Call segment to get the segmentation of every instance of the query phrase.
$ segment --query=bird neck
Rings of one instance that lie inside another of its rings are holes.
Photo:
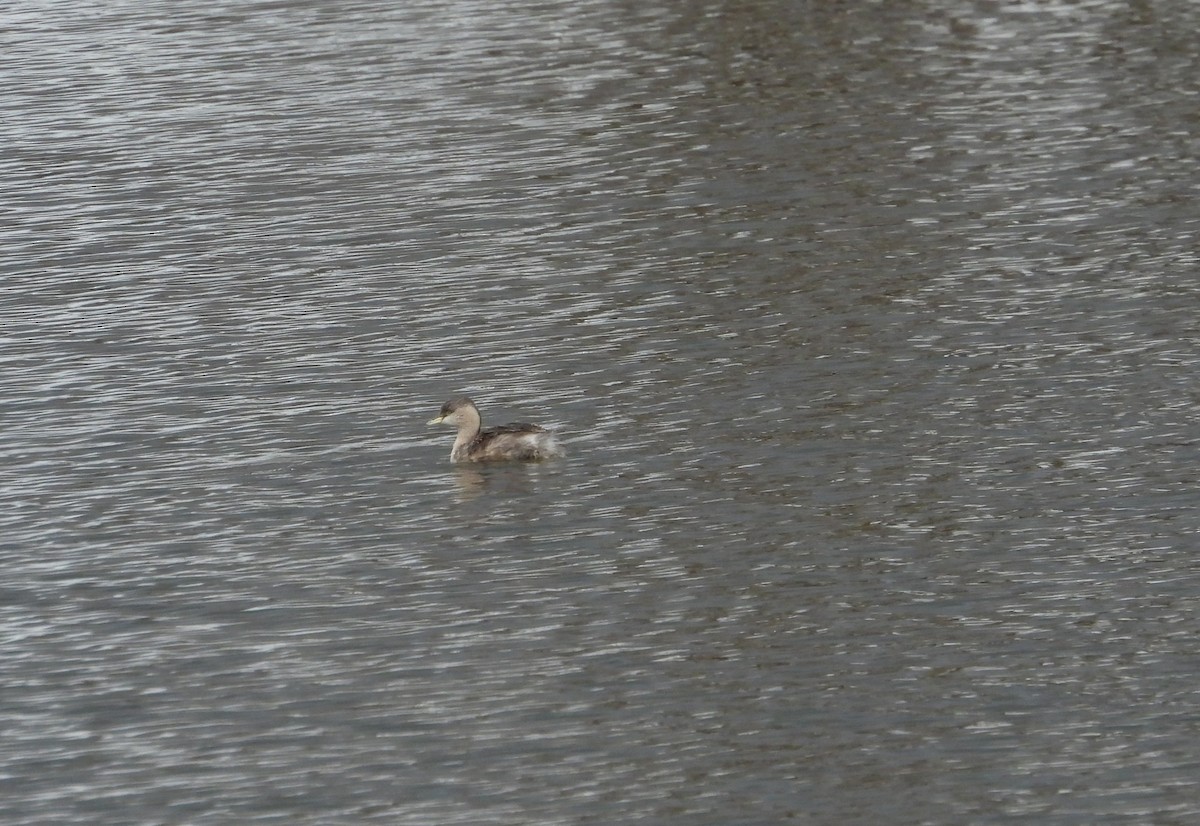
[[[477,411],[469,409],[464,409],[457,412],[458,420],[458,430],[451,454],[452,458],[457,458],[465,453],[466,449],[481,431],[481,420]]]

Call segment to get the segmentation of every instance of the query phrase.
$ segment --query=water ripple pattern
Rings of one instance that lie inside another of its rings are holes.
[[[1197,118],[1200,11],[1187,4],[1079,0],[1032,3],[560,2],[22,2],[0,21],[0,185],[0,557],[1,819],[5,824],[206,823],[502,824],[1187,823],[1198,819],[1196,475],[1198,452]],[[540,466],[453,467],[449,434],[423,424],[456,394],[473,394],[489,423],[528,419],[559,430],[570,456]]]

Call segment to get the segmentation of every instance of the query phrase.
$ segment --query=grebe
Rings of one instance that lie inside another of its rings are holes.
[[[427,423],[457,425],[458,431],[450,456],[451,462],[483,462],[513,460],[524,461],[535,461],[562,456],[563,452],[557,443],[554,434],[536,425],[524,423],[513,423],[481,429],[481,418],[477,408],[470,398],[460,397],[444,403],[438,416]]]

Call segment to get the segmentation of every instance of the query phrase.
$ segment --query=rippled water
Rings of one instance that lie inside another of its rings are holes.
[[[2,555],[0,810],[5,823],[868,823],[1189,823],[1199,815],[1196,511],[1198,326],[1198,8],[1174,2],[647,2],[65,3],[19,2],[3,19],[0,306],[0,547]],[[446,463],[451,434],[423,426],[448,396],[471,392],[489,420],[532,419],[560,430],[571,456],[545,465],[458,469]]]

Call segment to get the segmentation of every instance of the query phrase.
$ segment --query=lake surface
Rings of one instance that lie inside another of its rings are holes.
[[[0,818],[4,823],[771,824],[1186,824],[1200,819],[1200,526],[1196,491],[1200,460],[1200,210],[1200,6],[1186,2],[656,2],[60,2],[14,3],[1,18],[0,563]],[[559,431],[570,456],[542,465],[459,468],[447,462],[452,433],[424,426],[450,396],[473,395],[488,422],[534,420]]]

